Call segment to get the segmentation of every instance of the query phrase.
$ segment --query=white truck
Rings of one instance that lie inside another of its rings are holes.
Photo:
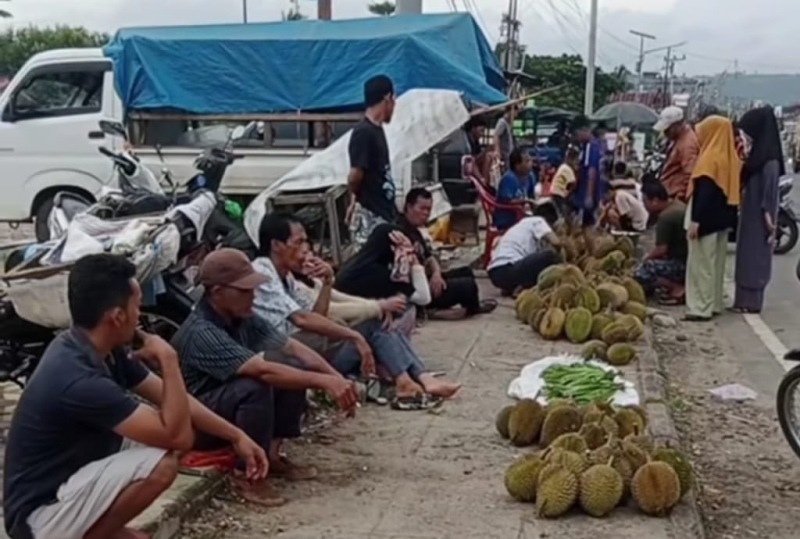
[[[53,196],[59,191],[71,191],[93,200],[104,186],[110,186],[115,179],[112,173],[112,162],[98,151],[100,144],[112,149],[123,141],[105,135],[98,127],[99,120],[129,121],[115,87],[112,61],[99,48],[52,50],[35,55],[19,70],[0,97],[0,165],[3,169],[0,187],[0,222],[38,221],[37,235],[44,234]],[[238,153],[246,156],[229,168],[222,189],[225,194],[253,196],[294,168],[313,152],[301,136],[297,136],[292,147],[280,147],[271,139],[254,148],[247,144],[236,144]],[[187,179],[194,173],[192,163],[201,150],[199,146],[179,145],[199,124],[188,122],[164,122],[154,131],[177,130],[177,135],[160,146],[167,166],[178,180]],[[136,145],[147,140],[146,128],[128,122],[128,130],[140,135],[132,137],[136,152],[157,175],[162,167],[153,144]],[[283,125],[301,135],[300,123]]]

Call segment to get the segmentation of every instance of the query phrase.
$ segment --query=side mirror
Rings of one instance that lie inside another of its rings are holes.
[[[99,126],[103,133],[113,136],[119,136],[128,142],[127,132],[125,128],[120,122],[107,120],[99,120]]]

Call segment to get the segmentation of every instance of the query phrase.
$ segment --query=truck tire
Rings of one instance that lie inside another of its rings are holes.
[[[41,243],[48,241],[50,238],[50,233],[48,225],[48,217],[54,205],[55,192],[43,199],[36,209],[34,217],[34,221],[36,240]]]

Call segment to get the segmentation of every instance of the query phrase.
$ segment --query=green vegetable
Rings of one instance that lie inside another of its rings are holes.
[[[608,402],[617,391],[624,388],[623,384],[615,381],[616,374],[612,371],[608,371],[593,365],[576,363],[569,365],[554,365],[548,368],[543,372],[542,377],[545,382],[544,391],[547,400],[560,399],[570,399],[580,405],[599,401]]]

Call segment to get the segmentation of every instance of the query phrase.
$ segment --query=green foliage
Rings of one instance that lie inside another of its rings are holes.
[[[368,9],[372,14],[380,16],[390,16],[394,14],[396,9],[395,3],[390,1],[382,1],[380,2],[373,2],[368,5]]]
[[[53,27],[31,27],[20,29],[8,29],[0,34],[0,74],[11,76],[33,55],[48,50],[62,48],[81,48],[102,46],[110,40],[108,34],[90,31],[82,27],[57,26]]]
[[[586,69],[580,56],[564,54],[560,56],[525,56],[524,71],[535,78],[537,82],[531,83],[525,81],[521,82],[528,93],[564,84],[563,88],[536,98],[537,106],[562,108],[568,110],[583,111]],[[620,67],[614,73],[608,73],[597,67],[595,79],[595,109],[604,106],[613,94],[626,90],[626,83],[624,77],[624,67]]]

